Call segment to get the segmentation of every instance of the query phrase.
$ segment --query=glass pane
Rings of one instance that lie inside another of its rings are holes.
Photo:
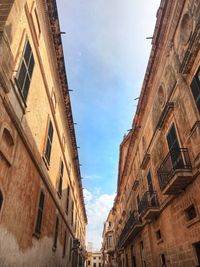
[[[28,66],[29,61],[31,53],[31,47],[29,41],[27,41],[27,43],[24,54],[24,58],[27,65]]]
[[[40,197],[39,207],[42,209],[43,209],[44,203],[44,197],[45,197],[43,192],[41,192]]]
[[[27,73],[26,79],[24,85],[24,87],[22,93],[25,100],[27,99],[28,91],[29,91],[30,81],[28,74]]]
[[[23,90],[23,86],[25,78],[27,71],[23,60],[22,63],[23,64],[21,64],[18,76],[18,83],[21,90]]]
[[[33,71],[35,61],[34,63],[33,53],[31,56],[31,58],[29,64],[28,70],[30,78],[31,79]]]

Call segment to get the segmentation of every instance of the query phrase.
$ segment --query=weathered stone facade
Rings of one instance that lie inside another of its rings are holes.
[[[14,266],[18,267],[27,266],[40,267],[49,266],[83,266],[85,247],[85,236],[87,219],[83,197],[78,155],[68,87],[65,69],[62,44],[56,4],[56,0],[18,0],[10,1],[2,0],[0,4],[0,266],[5,267]]]
[[[116,245],[115,250],[118,255],[115,266],[132,267],[158,267],[162,266],[173,267],[191,267],[200,266],[200,177],[199,173],[200,167],[200,101],[200,2],[196,0],[162,0],[157,15],[157,21],[152,42],[152,48],[135,117],[132,130],[124,139],[120,148],[120,154],[118,184],[118,191],[113,208],[115,219],[115,235]]]
[[[115,248],[116,246],[114,236],[115,236],[114,233],[114,212],[115,211],[111,210],[108,215],[106,222],[105,221],[104,226],[102,238],[103,238],[102,247],[101,252],[102,250],[102,265],[105,267],[112,267],[114,263],[116,260],[116,253]]]

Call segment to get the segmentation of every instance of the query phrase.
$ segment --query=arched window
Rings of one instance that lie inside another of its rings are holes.
[[[3,201],[3,196],[1,190],[0,193],[0,212],[2,207]]]

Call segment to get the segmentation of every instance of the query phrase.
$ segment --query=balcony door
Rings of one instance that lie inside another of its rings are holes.
[[[180,169],[182,168],[184,164],[183,163],[183,159],[181,153],[179,142],[177,137],[176,130],[174,124],[173,124],[168,133],[167,136],[168,147],[170,152],[171,158],[171,162],[173,166],[173,169]]]
[[[147,204],[154,207],[156,205],[156,201],[154,191],[152,179],[151,173],[149,172],[147,176],[147,180],[149,195],[147,193]]]

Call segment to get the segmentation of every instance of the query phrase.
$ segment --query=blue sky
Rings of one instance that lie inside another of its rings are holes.
[[[139,95],[151,46],[151,40],[145,40],[146,37],[152,36],[155,23],[156,15],[160,0],[57,0],[61,30],[66,32],[66,35],[62,36],[64,49],[69,88],[74,90],[71,94],[72,107],[74,120],[77,124],[75,127],[78,145],[80,146],[79,153],[83,182],[87,212],[89,221],[87,239],[93,242],[95,248],[100,248],[100,242],[103,222],[106,218],[108,211],[111,207],[116,190],[119,152],[119,147],[124,135],[131,127],[134,114],[137,103],[134,99]]]

